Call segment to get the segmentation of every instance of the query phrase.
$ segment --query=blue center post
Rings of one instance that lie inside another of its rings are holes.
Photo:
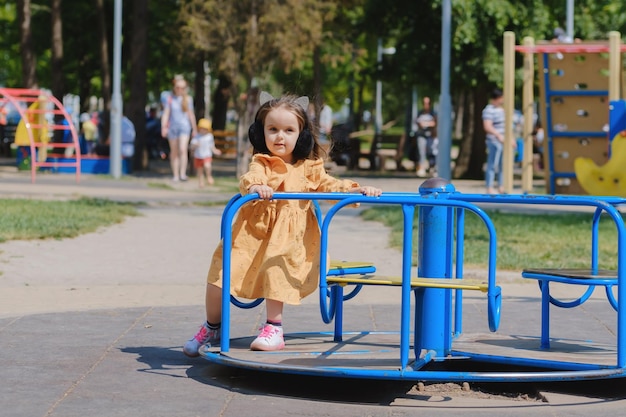
[[[454,222],[454,208],[444,206],[431,206],[423,205],[419,210],[418,277],[437,278],[452,278],[452,257]],[[420,357],[422,350],[439,357],[445,356],[450,352],[452,343],[452,290],[435,288],[418,288],[414,290],[416,300],[415,305],[415,342],[414,347],[416,359]],[[427,180],[420,186],[419,191],[421,195],[427,195],[435,199],[448,198],[450,194],[456,191],[453,185],[443,178],[432,178]]]

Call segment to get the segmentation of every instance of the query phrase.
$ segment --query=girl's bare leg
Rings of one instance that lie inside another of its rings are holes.
[[[212,284],[207,284],[206,289],[205,301],[207,321],[212,324],[221,324],[222,295],[222,289]]]
[[[267,320],[274,323],[282,323],[282,316],[284,303],[279,301],[267,299],[264,301],[266,302]]]
[[[204,168],[202,167],[198,168],[197,169],[198,184],[200,188],[203,188],[205,184],[204,179]]]
[[[213,185],[214,184],[214,180],[212,176],[212,164],[209,162],[204,164],[204,172],[206,175],[207,182],[209,185]]]

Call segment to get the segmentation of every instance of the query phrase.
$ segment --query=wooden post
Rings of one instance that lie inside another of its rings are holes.
[[[620,74],[621,56],[620,52],[621,48],[621,36],[619,31],[611,31],[609,34],[609,84],[608,95],[609,101],[618,100],[620,99]]]
[[[505,122],[505,136],[503,148],[503,185],[505,193],[511,194],[513,190],[513,148],[514,136],[512,119],[513,121],[514,99],[515,93],[514,89],[515,69],[515,34],[510,31],[504,32],[503,43],[504,74],[503,87],[504,100]]]
[[[522,190],[525,194],[533,192],[533,138],[532,133],[534,129],[533,123],[534,119],[534,54],[531,49],[535,46],[533,37],[525,37],[523,41],[525,47],[529,48],[529,51],[525,52],[524,58],[523,77],[523,85],[522,108],[524,118],[523,135],[524,149],[522,163]]]

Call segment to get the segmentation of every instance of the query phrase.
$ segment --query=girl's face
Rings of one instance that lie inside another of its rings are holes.
[[[298,119],[293,112],[283,107],[279,107],[268,112],[265,119],[264,126],[264,130],[265,142],[268,149],[273,156],[277,156],[287,163],[293,163],[293,151],[297,142],[300,133],[300,129]]]

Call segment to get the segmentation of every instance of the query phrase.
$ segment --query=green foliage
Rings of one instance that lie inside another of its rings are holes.
[[[99,228],[121,222],[128,216],[137,216],[138,212],[133,205],[114,202],[109,200],[94,198],[81,198],[76,200],[60,201],[27,200],[23,199],[1,199],[2,213],[0,217],[0,242],[19,239],[23,240],[55,238],[56,239],[77,237],[78,235],[95,231]]]
[[[15,59],[19,56],[19,33],[15,24],[17,14],[16,10],[16,6],[14,2],[4,2],[0,7],[0,31],[3,35],[0,38],[0,48],[3,52],[0,56],[0,86],[14,86],[13,81],[19,79],[20,75],[19,59]]]
[[[172,76],[180,72],[193,82],[197,58],[208,59],[213,79],[224,73],[230,74],[237,93],[246,90],[255,78],[260,87],[309,94],[316,93],[316,76],[322,83],[321,92],[332,108],[339,109],[346,97],[354,97],[355,108],[373,110],[375,81],[379,77],[383,82],[384,121],[396,119],[401,126],[411,89],[416,86],[421,95],[438,96],[440,83],[441,21],[442,0],[268,0],[264,1],[192,0],[162,0],[149,2],[149,46],[147,79],[148,101],[157,101],[161,91],[169,88]],[[555,26],[565,27],[566,1],[560,0],[452,0],[452,22],[451,91],[455,94],[489,88],[502,82],[502,33],[511,29],[520,42],[525,35],[538,39],[551,39]],[[102,84],[96,10],[92,1],[62,1],[64,49],[63,67],[67,94],[99,95]],[[608,31],[616,30],[626,34],[626,11],[621,0],[575,0],[575,36],[584,39],[606,39]],[[21,80],[20,36],[14,1],[0,0],[0,43],[3,53],[0,59],[0,84],[19,88]],[[50,88],[50,2],[43,0],[32,0],[33,49],[37,59],[37,76],[41,87]],[[123,25],[122,84],[125,98],[133,87],[127,80],[133,26],[132,13],[134,2],[125,1],[123,5]],[[382,71],[378,72],[376,66],[376,40],[382,38],[386,46],[395,46],[397,52],[392,56],[385,56]],[[104,0],[106,29],[111,43],[113,30],[113,0]],[[313,52],[319,47],[321,68],[314,68]],[[114,51],[109,42],[109,55]]]
[[[578,213],[540,214],[508,213],[497,211],[487,211],[497,231],[497,269],[520,271],[525,268],[537,267],[548,268],[589,268],[591,257],[591,215]],[[481,220],[474,213],[467,213],[465,224],[465,265],[473,267],[486,267],[488,258],[488,232]],[[402,215],[400,207],[374,207],[363,211],[363,219],[379,221],[391,228],[391,247],[402,248]],[[615,226],[610,219],[602,219],[600,225],[599,259],[601,268],[612,269],[617,268],[617,236]],[[418,223],[416,214],[414,229],[417,237]],[[417,248],[414,248],[414,259],[417,259]]]
[[[208,53],[212,63],[218,71],[228,74],[232,80],[238,80],[240,74],[249,82],[254,76],[263,79],[276,65],[287,73],[295,69],[302,68],[303,64],[311,58],[314,47],[320,44],[322,39],[322,24],[334,14],[335,3],[330,1],[306,0],[284,2],[276,0],[262,2],[262,8],[254,1],[245,1],[233,2],[225,0],[188,0],[182,3],[179,17],[180,29],[183,35],[177,42],[182,48],[191,48]]]

